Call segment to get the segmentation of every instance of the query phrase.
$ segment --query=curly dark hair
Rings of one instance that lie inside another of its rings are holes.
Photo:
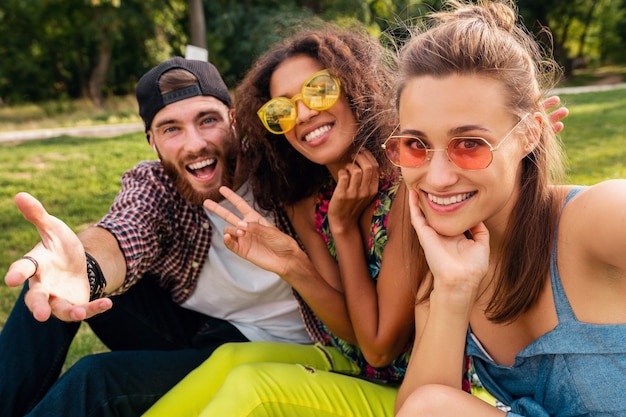
[[[384,173],[392,169],[380,147],[393,130],[393,123],[380,123],[380,114],[392,108],[388,93],[392,84],[391,70],[393,62],[391,56],[378,40],[359,28],[343,29],[330,24],[323,27],[303,31],[277,44],[257,60],[235,91],[236,128],[244,142],[244,162],[251,170],[250,180],[258,205],[268,210],[278,205],[288,206],[316,192],[321,185],[328,183],[331,177],[326,167],[312,162],[296,151],[282,135],[275,135],[266,130],[256,114],[259,108],[271,98],[269,90],[270,79],[277,66],[287,59],[299,55],[309,55],[340,80],[342,90],[359,124],[354,140],[355,149],[366,148],[376,157]]]

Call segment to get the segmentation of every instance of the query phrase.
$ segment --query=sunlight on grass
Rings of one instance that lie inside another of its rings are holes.
[[[593,184],[608,178],[626,178],[626,121],[623,113],[626,108],[626,89],[605,92],[562,95],[561,100],[570,110],[570,116],[565,119],[565,129],[561,135],[570,164],[570,168],[568,182],[578,184]]]
[[[618,83],[626,81],[626,67],[610,66],[604,66],[599,68],[579,69],[574,70],[574,76],[568,80],[564,80],[561,84],[561,86],[578,86],[606,84],[607,82]]]
[[[79,126],[87,126],[103,124],[112,124],[140,122],[137,105],[134,95],[109,97],[105,102],[103,110],[99,110],[94,107],[91,101],[86,99],[69,101],[65,100],[52,101],[35,104],[26,104],[14,106],[0,106],[0,131],[4,131]]]

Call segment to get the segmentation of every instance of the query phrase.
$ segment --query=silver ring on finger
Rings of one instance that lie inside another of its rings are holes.
[[[33,257],[26,255],[21,258],[22,259],[26,259],[30,261],[34,264],[35,268],[35,271],[27,278],[29,279],[36,275],[39,266],[37,261]]]

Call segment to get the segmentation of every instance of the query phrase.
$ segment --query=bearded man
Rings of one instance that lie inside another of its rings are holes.
[[[300,307],[290,286],[278,276],[257,267],[229,251],[223,243],[224,221],[201,206],[207,197],[233,209],[217,190],[222,185],[228,186],[254,205],[245,167],[240,163],[241,143],[234,133],[231,97],[220,75],[212,64],[176,57],[149,70],[138,82],[136,96],[149,143],[158,155],[158,160],[141,162],[122,176],[122,187],[109,211],[99,222],[76,235],[65,223],[47,213],[42,204],[26,192],[17,194],[14,201],[27,219],[38,228],[42,241],[10,267],[5,279],[8,285],[24,287],[0,335],[0,416],[100,416],[139,415],[224,342],[265,341],[312,343],[302,322]],[[83,319],[111,351],[85,356],[59,377],[70,345]],[[291,230],[285,216],[278,211],[264,213],[265,217],[285,231]]]

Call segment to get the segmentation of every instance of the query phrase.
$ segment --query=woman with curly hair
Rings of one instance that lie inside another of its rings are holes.
[[[406,368],[413,329],[413,303],[416,285],[410,281],[405,264],[384,262],[383,251],[403,252],[402,207],[391,202],[404,192],[395,168],[389,163],[380,147],[396,126],[379,122],[381,113],[390,109],[388,99],[393,61],[381,44],[360,28],[349,30],[327,25],[322,28],[302,32],[273,47],[257,61],[236,90],[236,126],[245,143],[245,160],[251,170],[250,180],[258,206],[264,208],[282,204],[299,238],[299,243],[261,219],[260,215],[228,189],[221,190],[239,211],[240,217],[209,200],[204,205],[237,227],[226,231],[227,247],[260,266],[279,274],[317,315],[303,318],[316,344],[307,346],[275,343],[228,344],[195,370],[155,405],[147,415],[183,414],[181,402],[195,415],[237,415],[237,406],[245,408],[254,402],[240,391],[234,395],[228,387],[242,387],[241,382],[254,389],[266,386],[269,395],[262,400],[265,405],[303,416],[307,409],[342,414],[344,409],[359,416],[376,415],[393,408],[395,393]],[[369,391],[373,397],[381,399],[381,406],[368,404],[360,410],[342,398]],[[310,393],[294,403],[293,391],[303,394],[306,386]],[[279,385],[263,380],[263,374],[280,380]],[[354,384],[354,394],[343,390]]]

